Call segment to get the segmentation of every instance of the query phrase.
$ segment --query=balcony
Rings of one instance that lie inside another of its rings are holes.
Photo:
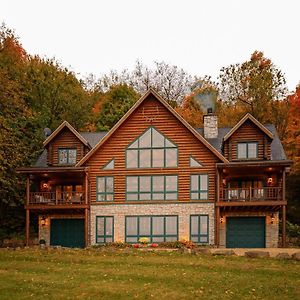
[[[255,202],[276,201],[283,201],[282,187],[270,187],[254,188],[250,187],[248,188],[225,188],[221,190],[220,195],[220,201],[223,202]]]
[[[49,205],[49,207],[57,205],[58,206],[68,206],[73,205],[71,206],[81,205],[85,204],[85,200],[84,193],[72,192],[58,192],[60,193],[54,192],[30,192],[29,197],[29,205]]]

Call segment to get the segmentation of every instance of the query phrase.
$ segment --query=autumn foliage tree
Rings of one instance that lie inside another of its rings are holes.
[[[289,103],[288,120],[286,134],[283,141],[285,147],[286,153],[290,159],[292,159],[294,163],[293,168],[294,173],[300,173],[300,86],[298,86],[295,92],[287,97],[288,105]]]
[[[244,113],[249,112],[262,123],[272,123],[272,102],[283,99],[287,91],[285,79],[283,73],[274,65],[270,59],[264,57],[263,52],[255,51],[251,56],[250,60],[243,63],[235,64],[222,68],[219,77],[219,86],[222,100],[230,104],[240,106]]]

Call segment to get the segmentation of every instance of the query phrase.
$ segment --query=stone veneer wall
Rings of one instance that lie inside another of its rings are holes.
[[[222,224],[220,224],[220,247],[226,248],[226,217],[232,217],[236,216],[245,217],[265,216],[266,218],[266,231],[265,229],[266,237],[266,248],[276,248],[278,247],[279,225],[279,215],[278,213],[274,213],[274,221],[272,225],[271,222],[271,214],[273,213],[259,213],[251,212],[253,213],[247,212],[249,213],[228,213],[223,215],[223,220],[224,220]]]
[[[190,233],[190,215],[199,214],[197,215],[204,214],[209,216],[209,244],[214,244],[214,203],[181,203],[175,204],[168,203],[164,204],[121,204],[99,205],[92,205],[90,212],[90,232],[89,230],[91,245],[95,244],[96,226],[96,216],[114,216],[114,241],[125,241],[125,216],[144,215],[178,215],[179,240],[182,239],[189,239]]]
[[[217,115],[212,114],[208,114],[203,116],[204,137],[207,138],[217,138],[218,136],[218,119]]]

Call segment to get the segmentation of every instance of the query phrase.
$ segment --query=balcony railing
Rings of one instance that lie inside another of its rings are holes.
[[[73,192],[58,192],[60,193],[52,192],[31,192],[29,196],[29,204],[51,205],[66,205],[70,204],[74,205],[79,204],[84,204],[85,202],[84,194],[83,193]]]
[[[248,187],[250,188],[225,188],[221,190],[220,201],[226,201],[230,202],[241,201],[278,201],[283,200],[282,197],[282,188],[280,187],[270,187],[254,188]]]

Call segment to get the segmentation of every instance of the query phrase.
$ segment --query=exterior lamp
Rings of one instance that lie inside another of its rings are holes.
[[[220,223],[222,224],[224,221],[224,217],[222,215],[220,218]]]
[[[46,225],[46,218],[44,215],[41,219],[41,225],[44,226]]]
[[[273,178],[271,177],[269,177],[267,182],[269,186],[270,185],[273,183]]]
[[[271,217],[271,224],[274,224],[275,218],[274,214],[272,212]]]

